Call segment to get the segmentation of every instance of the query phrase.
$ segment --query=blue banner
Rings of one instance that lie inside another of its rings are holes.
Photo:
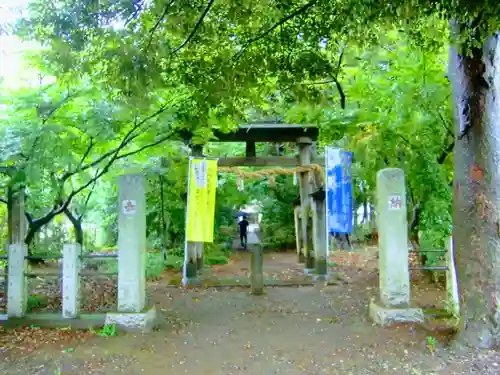
[[[353,208],[352,185],[351,173],[352,157],[352,153],[336,148],[325,147],[326,185],[327,229],[329,233],[351,233],[353,225]]]

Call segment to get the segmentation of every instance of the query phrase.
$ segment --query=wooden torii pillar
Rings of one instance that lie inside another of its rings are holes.
[[[301,207],[300,196],[294,203],[294,221],[295,229],[296,247],[298,259],[298,263],[305,263],[305,259],[302,247],[302,237],[301,220],[302,222],[301,215]]]
[[[199,277],[203,271],[204,265],[204,260],[203,256],[204,250],[204,246],[203,242],[191,242],[186,239],[185,244],[185,254],[183,283],[183,285],[196,284],[199,282]],[[203,145],[191,145],[191,156],[196,157],[203,157]],[[192,173],[189,170],[188,173]],[[187,188],[189,189],[189,185]],[[186,213],[187,216],[187,210]],[[186,234],[187,237],[187,231]]]
[[[312,233],[311,200],[311,195],[313,192],[313,171],[299,172],[299,182],[301,206],[300,208],[301,218],[301,239],[302,251],[304,255],[305,265],[305,274],[312,274],[314,267],[314,253]],[[312,152],[312,146],[313,142],[311,138],[305,137],[300,137],[297,141],[299,148],[299,161],[301,166],[310,166],[313,157]]]

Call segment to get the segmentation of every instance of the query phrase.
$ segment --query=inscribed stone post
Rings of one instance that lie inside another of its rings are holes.
[[[301,171],[299,181],[301,208],[301,219],[302,245],[305,258],[305,273],[311,273],[314,268],[314,257],[311,228],[312,226],[310,214],[311,212],[311,200],[310,195],[313,189],[311,178],[311,171],[306,172],[302,172]],[[312,139],[303,137],[298,140],[300,151],[299,158],[301,166],[308,166],[311,164],[312,150]]]
[[[387,307],[401,307],[408,306],[410,301],[410,295],[408,259],[408,244],[405,178],[403,170],[396,168],[388,168],[377,172],[377,185],[376,189],[377,199],[377,225],[379,233],[379,250],[380,296],[381,303]]]
[[[27,263],[25,257],[27,253],[27,246],[23,243],[17,243],[9,245],[8,256],[8,288],[7,313],[8,317],[15,317],[17,318],[24,317],[27,306],[27,285],[25,273]]]
[[[419,323],[424,321],[424,314],[421,308],[410,307],[410,281],[408,263],[408,244],[406,198],[404,172],[400,169],[388,168],[378,172],[376,193],[377,201],[377,225],[379,236],[379,267],[380,301],[372,300],[369,307],[369,314],[375,323],[384,326],[401,323]]]
[[[119,176],[119,218],[118,249],[118,265],[119,269],[118,280],[118,308],[119,312],[140,312],[145,308],[146,284],[145,274],[146,252],[146,210],[145,187],[145,180],[142,175],[131,174]]]
[[[80,265],[81,245],[76,243],[74,244],[64,244],[63,251],[62,280],[62,317],[68,319],[73,319],[78,317],[80,308]]]

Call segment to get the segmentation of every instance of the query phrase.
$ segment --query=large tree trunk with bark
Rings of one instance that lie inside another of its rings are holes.
[[[500,49],[498,36],[494,36],[485,42],[483,48],[474,50],[468,55],[455,48],[450,49],[449,75],[452,82],[456,120],[455,130],[456,138],[456,145],[454,157],[454,197],[453,230],[455,253],[461,299],[462,326],[458,335],[458,343],[471,347],[492,348],[500,344],[500,188]]]

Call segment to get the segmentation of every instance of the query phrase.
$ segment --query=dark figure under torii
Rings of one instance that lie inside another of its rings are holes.
[[[240,235],[241,246],[245,249],[247,249],[247,234],[249,223],[244,216],[241,221],[238,222]]]

